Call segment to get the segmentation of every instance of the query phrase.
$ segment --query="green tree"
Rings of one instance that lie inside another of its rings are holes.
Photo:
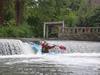
[[[88,18],[89,25],[91,26],[92,24],[92,26],[99,27],[100,25],[100,7],[94,10],[94,14]]]

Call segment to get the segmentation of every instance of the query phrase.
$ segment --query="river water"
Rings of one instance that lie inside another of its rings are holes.
[[[9,46],[9,49],[6,49],[4,50],[9,52],[10,49],[11,54],[9,53],[4,52],[3,51],[4,55],[1,53],[0,60],[0,75],[100,75],[100,42],[95,42],[77,41],[47,41],[50,43],[55,44],[62,45],[66,46],[67,50],[68,53],[64,54],[42,54],[36,55],[32,54],[31,50],[28,45],[27,47],[22,44],[22,42],[17,41],[13,40],[13,42],[8,40],[6,41],[12,42],[11,45],[12,43],[11,48],[14,43],[14,47],[16,46],[15,43],[17,43],[17,47],[20,43],[21,45],[17,48],[16,47],[13,51]],[[7,44],[2,41],[0,41],[1,45],[2,44],[2,42],[5,47],[5,43],[8,46]],[[4,47],[2,47],[0,47],[1,52],[2,52],[2,51]],[[20,48],[23,50],[21,50],[17,49]],[[16,51],[17,53],[17,54],[15,53]]]
[[[62,41],[48,41],[49,43],[59,45],[63,45],[67,48],[67,52],[70,53],[100,53],[100,42],[96,42],[82,41],[68,41],[64,40]]]

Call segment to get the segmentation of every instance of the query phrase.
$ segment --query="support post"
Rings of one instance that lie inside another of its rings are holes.
[[[47,24],[46,33],[46,38],[48,38],[48,26]]]
[[[63,27],[62,32],[64,32],[64,26],[65,28],[64,24],[64,20],[63,22],[62,20],[63,25],[62,29]]]
[[[43,34],[44,39],[45,38],[46,30],[45,32],[46,28],[46,24],[44,22]]]

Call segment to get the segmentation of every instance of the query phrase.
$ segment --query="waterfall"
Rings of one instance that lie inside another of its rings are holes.
[[[26,48],[26,44],[25,46],[22,41],[13,39],[0,39],[0,55],[16,55],[27,54],[31,54],[32,53],[31,50],[31,46],[30,49],[28,45],[27,44],[28,48],[27,48]],[[26,50],[26,49],[27,49],[27,53]]]
[[[100,53],[100,42],[95,42],[81,41],[67,41],[63,40],[65,41],[60,41],[56,40],[52,41],[51,40],[47,42],[53,44],[58,45],[62,45],[66,47],[67,51],[67,53]]]

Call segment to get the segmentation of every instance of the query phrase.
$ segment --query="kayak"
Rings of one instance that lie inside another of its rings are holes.
[[[33,51],[34,49],[35,54],[41,54],[42,52],[42,46],[34,43],[32,46]]]

